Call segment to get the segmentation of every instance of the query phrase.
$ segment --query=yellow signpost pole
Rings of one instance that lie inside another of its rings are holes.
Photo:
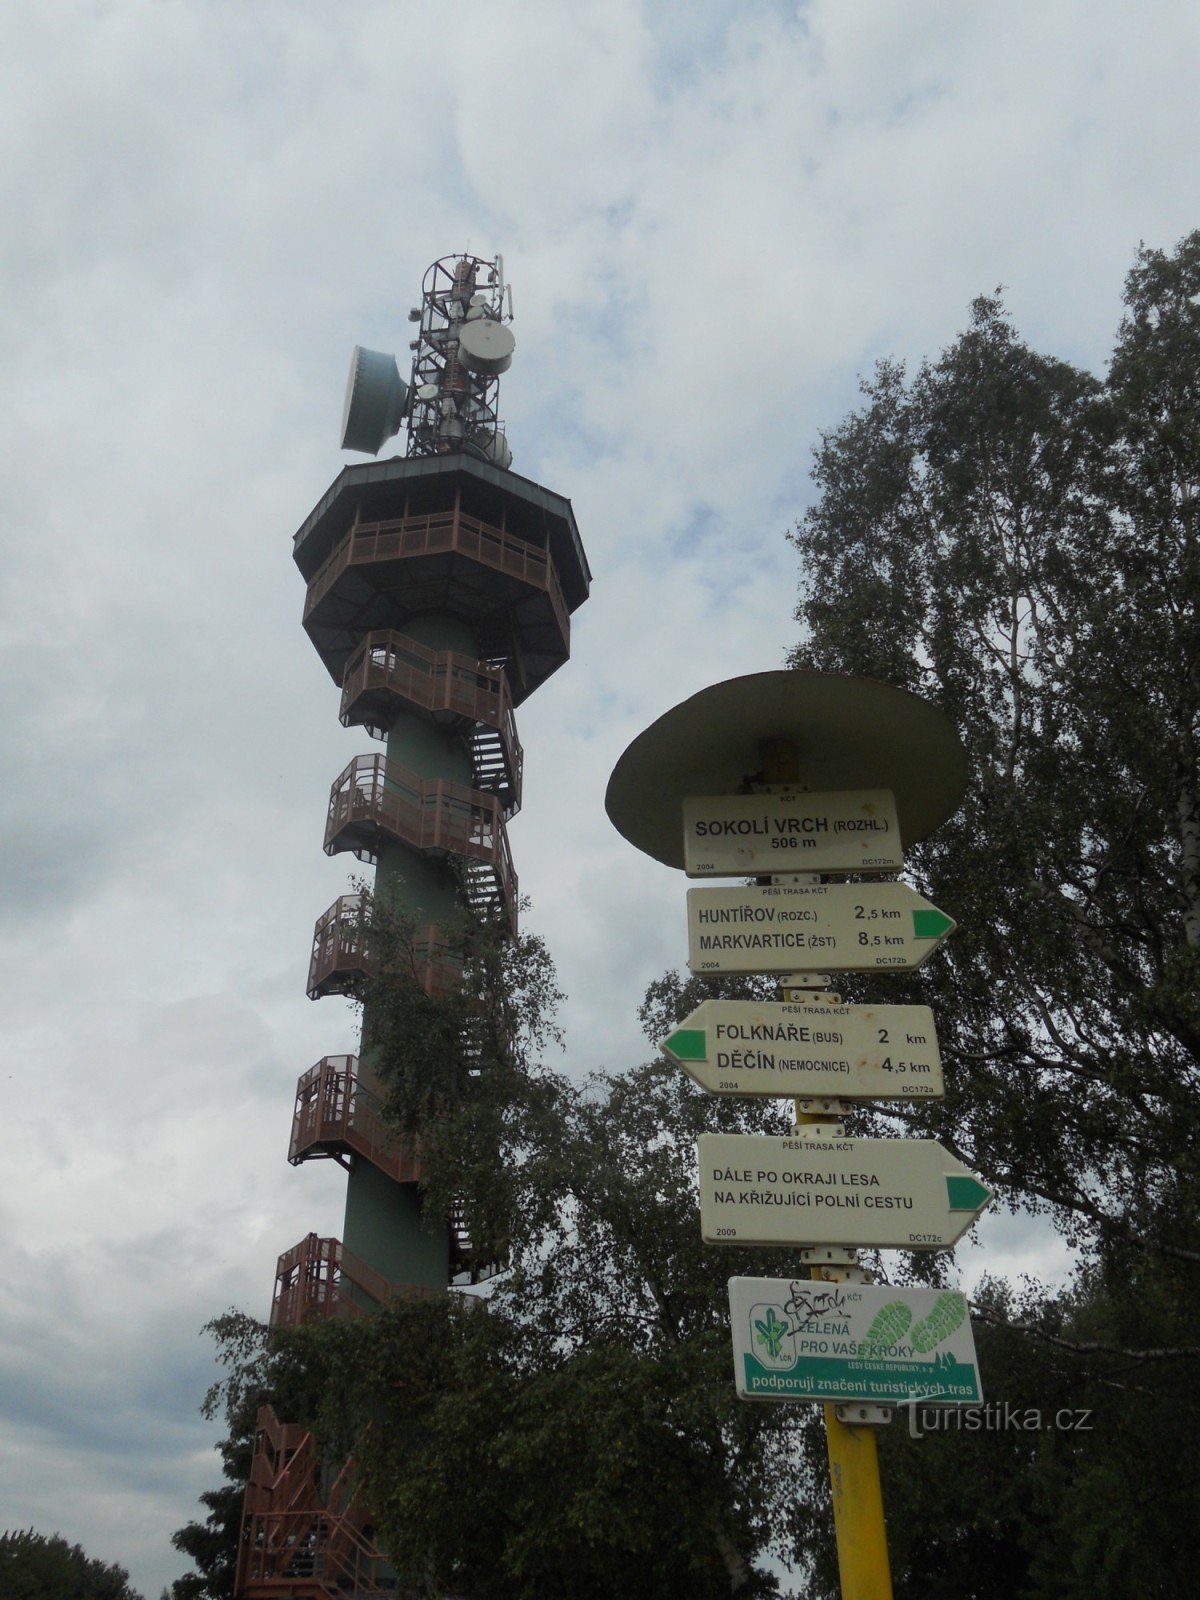
[[[839,1420],[832,1404],[823,1405],[842,1600],[893,1600],[884,1520],[875,1428],[848,1425]]]
[[[848,1424],[839,1419],[835,1405],[826,1403],[823,1408],[831,1486],[841,1594],[841,1600],[892,1600],[893,1594],[887,1545],[875,1426]],[[821,1281],[841,1281],[844,1268],[813,1266],[810,1276]],[[796,1127],[817,1125],[829,1119],[796,1108]]]

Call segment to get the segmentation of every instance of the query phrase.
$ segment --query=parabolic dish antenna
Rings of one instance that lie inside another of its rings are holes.
[[[953,725],[941,711],[910,692],[872,679],[806,671],[777,671],[742,676],[707,687],[667,712],[630,743],[614,768],[606,794],[606,811],[618,831],[639,849],[667,865],[684,868],[682,805],[686,798],[737,794],[762,774],[762,745],[782,740],[795,749],[798,783],[813,791],[886,788],[894,792],[903,846],[920,841],[956,811],[966,790],[967,754]]]
[[[408,388],[400,376],[394,356],[355,346],[351,361],[342,421],[341,448],[376,454],[386,440],[396,434],[405,416]]]
[[[460,357],[469,371],[490,376],[501,374],[510,367],[516,340],[510,329],[501,323],[490,318],[480,317],[469,321],[462,327],[459,338]]]

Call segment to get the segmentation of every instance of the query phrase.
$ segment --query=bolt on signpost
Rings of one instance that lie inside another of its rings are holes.
[[[922,839],[956,810],[965,788],[965,751],[946,717],[916,696],[873,680],[807,672],[775,672],[733,679],[710,687],[668,712],[629,745],[611,776],[605,806],[617,829],[639,849],[693,877],[754,876],[754,885],[692,889],[688,895],[689,964],[693,973],[773,973],[779,977],[778,1002],[706,1000],[662,1042],[663,1053],[711,1093],[791,1096],[797,1122],[792,1138],[704,1135],[699,1140],[701,1235],[709,1242],[800,1245],[812,1273],[806,1282],[734,1277],[729,1287],[737,1391],[746,1400],[807,1400],[823,1402],[843,1600],[890,1600],[891,1590],[874,1428],[901,1402],[976,1404],[982,1398],[965,1297],[955,1292],[870,1285],[854,1254],[857,1247],[950,1248],[990,1200],[986,1187],[935,1141],[846,1138],[841,1118],[856,1102],[941,1096],[943,1075],[931,1011],[921,1006],[845,1005],[829,989],[834,971],[914,970],[953,932],[953,920],[902,882],[824,883],[824,876],[872,877],[901,869],[903,846]]]

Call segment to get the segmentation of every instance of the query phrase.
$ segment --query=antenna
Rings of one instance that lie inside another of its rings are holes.
[[[342,448],[376,453],[407,416],[409,456],[465,453],[507,469],[513,458],[497,413],[499,376],[510,367],[516,340],[507,324],[512,318],[511,288],[505,283],[503,258],[498,255],[491,261],[465,253],[438,259],[425,272],[420,306],[409,312],[410,320],[419,322],[419,332],[411,347],[414,352],[410,384],[404,385],[393,357],[355,347],[343,418]]]
[[[342,417],[341,447],[376,454],[386,440],[398,432],[407,410],[408,387],[401,378],[394,356],[356,346],[352,356]]]

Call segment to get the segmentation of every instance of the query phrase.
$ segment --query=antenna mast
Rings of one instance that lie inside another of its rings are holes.
[[[468,255],[443,257],[429,267],[422,283],[422,304],[410,312],[410,320],[420,322],[419,338],[415,340],[408,427],[410,455],[418,456],[465,452],[507,468],[513,458],[497,413],[499,375],[510,367],[516,340],[507,324],[511,319],[511,292],[506,299],[501,256],[490,262]]]
[[[342,425],[342,448],[376,454],[407,418],[409,457],[465,454],[507,469],[513,457],[497,413],[499,377],[510,366],[516,341],[508,325],[512,318],[512,291],[504,282],[502,257],[489,261],[466,253],[440,258],[429,267],[423,279],[421,304],[410,311],[409,320],[420,324],[418,337],[409,345],[414,353],[410,385],[402,382],[394,356],[356,346],[352,359]]]

